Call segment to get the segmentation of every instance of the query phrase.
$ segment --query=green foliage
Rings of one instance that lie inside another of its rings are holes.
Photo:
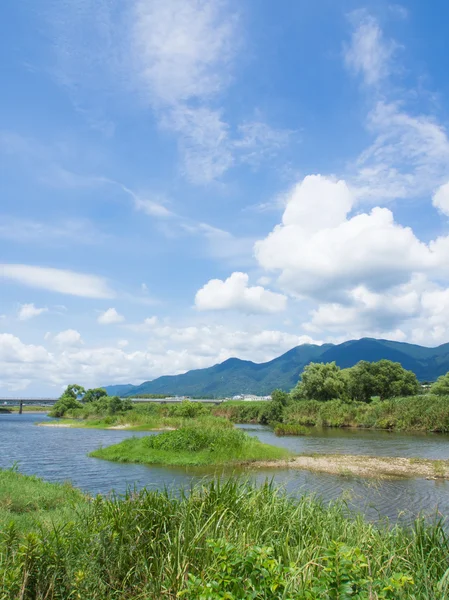
[[[335,400],[327,402],[309,401],[298,401],[287,406],[284,412],[284,423],[308,426],[347,427],[358,427],[410,431],[449,432],[449,397],[430,396],[418,396],[398,398],[382,401],[378,400],[370,403],[360,402],[346,402],[339,400]]]
[[[353,381],[353,388],[357,389],[356,381],[359,376],[362,378],[363,385],[362,390],[362,397],[353,396],[353,398],[365,401],[370,400],[372,396],[379,396],[381,400],[389,398],[404,396],[410,396],[418,394],[420,387],[417,379],[414,373],[403,368],[400,363],[393,362],[388,360],[379,360],[381,361],[371,363],[363,362],[348,370],[349,374],[349,379]],[[370,391],[369,399],[366,397]]]
[[[97,401],[101,398],[108,395],[105,389],[101,388],[95,388],[93,389],[88,389],[85,393],[82,399],[83,403],[87,403]]]
[[[77,384],[72,384],[68,385],[63,395],[67,396],[71,396],[74,399],[78,399],[83,397],[85,393],[85,389],[81,386]]]
[[[341,370],[334,361],[330,363],[311,363],[304,368],[298,386],[292,392],[292,398],[301,398],[312,399],[320,401],[326,401],[337,398],[342,398],[346,396],[346,380]]]
[[[349,518],[346,506],[338,502],[326,506],[310,497],[290,498],[269,484],[258,487],[231,478],[225,481],[211,481],[182,492],[131,491],[120,498],[111,497],[88,499],[81,496],[67,507],[64,523],[57,519],[50,527],[52,508],[36,513],[34,528],[22,527],[15,522],[0,528],[0,599],[5,600],[84,600],[173,599],[200,600],[327,600],[359,599],[406,600],[410,599],[447,600],[449,541],[441,523],[418,520],[409,527],[375,526],[359,517]],[[42,492],[41,481],[14,473],[16,489],[25,489],[29,498]],[[4,472],[0,471],[0,502],[5,497]],[[55,495],[60,495],[60,486],[55,486]]]
[[[442,396],[449,396],[449,372],[444,375],[440,376],[434,384],[430,388],[430,393],[435,395]]]
[[[63,417],[69,410],[82,408],[82,404],[71,394],[64,393],[54,405],[48,414],[52,417]]]
[[[202,415],[210,414],[210,408],[199,402],[194,402],[187,400],[185,400],[180,403],[182,404],[174,405],[170,405],[168,409],[168,415],[172,417],[191,418],[196,418]]]
[[[177,596],[191,600],[251,600],[255,599],[280,600],[284,598],[296,573],[294,568],[284,566],[281,559],[276,557],[272,547],[249,547],[243,552],[234,544],[221,540],[207,540],[207,546],[212,552],[212,563],[205,575],[200,577],[190,573],[186,589],[180,592]],[[291,591],[288,597],[292,599],[305,597]]]

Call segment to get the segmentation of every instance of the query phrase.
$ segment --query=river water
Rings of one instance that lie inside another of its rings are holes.
[[[49,481],[58,482],[69,480],[76,486],[92,494],[108,494],[113,490],[122,494],[128,487],[161,489],[165,487],[175,490],[214,475],[211,470],[137,465],[115,463],[87,457],[89,452],[99,447],[113,444],[132,436],[152,435],[152,432],[129,432],[121,430],[106,430],[40,427],[35,424],[50,419],[43,414],[0,414],[0,468],[10,468],[15,462],[21,472],[37,475]],[[245,471],[248,477],[259,482],[272,479],[291,494],[314,493],[327,502],[343,496],[350,508],[362,512],[371,520],[385,516],[393,520],[407,521],[420,513],[449,515],[449,482],[420,479],[399,479],[383,481],[314,473],[296,470],[267,470]],[[398,457],[414,457],[436,459],[449,459],[449,436],[433,434],[415,435],[377,431],[327,429],[314,431],[311,435],[303,437],[277,437],[267,427],[246,425],[240,426],[266,443],[285,447],[295,452],[341,453]]]

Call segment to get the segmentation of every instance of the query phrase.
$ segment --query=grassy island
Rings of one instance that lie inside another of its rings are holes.
[[[162,433],[156,436],[149,436],[128,439],[114,445],[94,451],[89,456],[120,462],[127,462],[186,466],[217,465],[232,465],[263,460],[267,461],[285,459],[290,458],[290,453],[284,449],[264,444],[257,439],[240,430],[236,429],[228,422],[221,423],[216,423],[201,426],[197,424],[183,427],[177,430]]]
[[[293,600],[350,599],[403,600],[410,599],[447,600],[449,592],[448,564],[449,558],[449,540],[442,523],[417,520],[408,527],[392,526],[385,521],[375,525],[349,512],[345,504],[338,502],[326,505],[311,497],[291,498],[270,484],[259,487],[238,480],[214,481],[177,493],[144,490],[119,497],[87,498],[81,494],[62,500],[59,486],[15,473],[0,471],[0,599],[5,600],[65,600],[69,599],[110,600],[149,599],[168,600],[183,599]],[[28,497],[54,499],[66,512],[55,518],[53,503],[38,509],[26,505],[24,489]],[[26,509],[34,522],[21,520]]]

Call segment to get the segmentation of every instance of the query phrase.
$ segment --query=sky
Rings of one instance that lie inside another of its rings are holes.
[[[1,4],[0,14],[0,396],[57,394],[68,382],[91,386],[142,381],[209,366],[233,356],[262,363],[302,343],[338,342],[368,336],[433,346],[449,342],[449,81],[449,4],[443,0],[406,2],[335,0],[296,1],[248,0],[26,0]]]

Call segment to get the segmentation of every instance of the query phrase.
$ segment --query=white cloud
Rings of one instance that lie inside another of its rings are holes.
[[[33,364],[38,372],[39,366],[51,359],[51,355],[44,347],[22,343],[20,339],[13,335],[8,333],[0,333],[0,359],[2,378],[8,377],[9,371],[9,365],[16,363],[24,365]]]
[[[144,325],[147,327],[152,327],[156,326],[159,322],[158,317],[156,316],[151,316],[153,317],[146,318],[144,321]]]
[[[217,279],[211,280],[207,283],[196,293],[195,300],[196,307],[200,310],[235,310],[250,313],[275,313],[285,310],[287,301],[286,296],[267,290],[260,286],[256,286],[252,287],[248,286],[249,277],[246,273],[238,272],[234,272],[229,278],[224,281]]]
[[[377,20],[362,9],[349,15],[354,27],[351,43],[345,50],[346,65],[353,71],[362,74],[366,89],[374,105],[367,118],[367,129],[374,137],[374,141],[359,157],[355,164],[350,165],[351,172],[346,177],[356,191],[358,199],[377,203],[394,199],[417,198],[431,194],[436,187],[447,181],[449,174],[449,141],[446,129],[431,116],[406,110],[410,96],[416,96],[417,90],[406,91],[389,81],[389,76],[401,69],[392,60],[398,45],[394,40],[386,40]]]
[[[79,244],[96,244],[106,239],[106,236],[101,232],[87,219],[74,219],[52,223],[37,221],[6,215],[0,215],[0,238],[22,243],[37,243],[40,245],[66,244],[68,242]]]
[[[396,103],[387,103],[381,99],[369,115],[368,128],[375,136],[374,142],[359,157],[355,166],[356,174],[350,178],[359,199],[378,202],[398,198],[413,198],[431,194],[435,187],[447,181],[449,174],[449,139],[445,128],[429,116],[409,114]]]
[[[433,206],[439,210],[443,215],[449,216],[449,181],[439,187],[433,196],[432,201]]]
[[[270,284],[271,282],[271,278],[267,276],[262,276],[258,278],[257,283],[262,286],[265,286]]]
[[[81,335],[79,332],[73,329],[68,329],[63,331],[62,331],[51,338],[50,339],[55,343],[61,346],[67,347],[71,347],[79,345],[83,343]]]
[[[393,42],[388,42],[384,39],[382,31],[376,19],[375,19],[364,10],[358,10],[350,14],[350,18],[354,25],[354,29],[350,45],[346,48],[345,55],[346,65],[357,73],[362,75],[366,84],[371,85],[377,84],[390,75],[390,62],[396,46]]]
[[[113,324],[118,323],[124,321],[124,316],[120,315],[115,308],[110,308],[105,311],[98,316],[97,322],[104,325],[107,324]]]
[[[416,275],[442,275],[447,272],[449,253],[449,237],[441,237],[426,244],[417,238],[411,228],[402,226],[394,221],[393,213],[387,208],[375,207],[370,212],[351,215],[354,201],[345,183],[320,176],[307,176],[292,192],[280,224],[264,239],[255,243],[255,254],[260,266],[269,271],[279,273],[279,284],[286,291],[296,296],[316,299],[320,301],[344,303],[351,302],[351,294],[355,288],[362,286],[371,292],[380,292],[408,282]]]
[[[34,305],[34,303],[30,303],[28,304],[24,304],[20,306],[18,313],[18,319],[23,321],[28,320],[48,311],[48,308],[45,307],[39,308]]]
[[[26,344],[12,334],[0,334],[0,370],[2,374],[0,388],[13,389],[20,382],[28,382],[31,394],[34,389],[49,385],[62,386],[74,381],[86,386],[96,386],[117,383],[139,382],[163,375],[181,373],[194,368],[203,368],[235,356],[261,362],[271,359],[301,343],[313,343],[311,336],[301,336],[274,330],[246,329],[231,329],[221,325],[178,327],[165,324],[153,327],[146,348],[128,352],[122,347],[113,346],[95,347],[81,346],[81,336],[77,331],[69,330],[47,340],[53,347],[51,352],[44,347]],[[149,336],[144,326],[140,326],[139,331],[144,335]]]
[[[175,105],[182,102],[214,95],[227,84],[229,64],[236,52],[238,41],[236,34],[236,17],[227,11],[226,3],[213,0],[140,0],[135,4],[134,15],[133,39],[135,46],[135,58],[141,79],[153,103]]]
[[[122,340],[120,340],[117,342],[117,346],[120,348],[124,348],[128,346],[129,345],[129,341],[124,339]]]
[[[109,288],[105,279],[94,275],[53,268],[18,264],[0,264],[0,278],[4,278],[26,286],[44,289],[54,292],[88,298],[109,298],[114,296],[114,292]]]

